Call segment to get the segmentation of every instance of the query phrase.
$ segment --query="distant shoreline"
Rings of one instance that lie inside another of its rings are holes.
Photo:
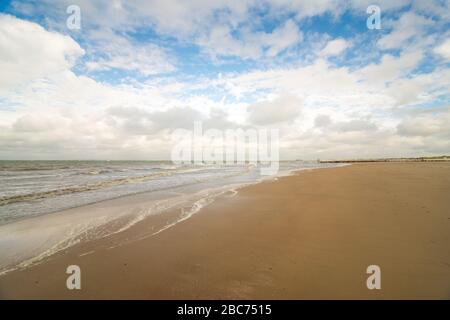
[[[338,160],[318,160],[319,163],[361,163],[384,162],[445,162],[450,161],[450,156],[438,156],[434,157],[427,157],[405,158],[393,158],[371,159],[358,159]]]

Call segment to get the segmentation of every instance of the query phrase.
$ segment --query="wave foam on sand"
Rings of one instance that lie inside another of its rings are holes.
[[[133,207],[125,208],[121,206],[114,208],[117,199],[101,203],[103,208],[98,204],[71,209],[58,213],[54,213],[24,220],[9,224],[0,226],[0,250],[2,254],[2,259],[0,263],[0,276],[14,270],[25,268],[38,263],[54,254],[65,250],[72,246],[84,241],[88,241],[101,238],[124,231],[152,215],[157,215],[172,209],[180,209],[180,214],[172,221],[145,237],[156,235],[190,218],[204,207],[213,202],[218,197],[229,193],[233,196],[242,185],[229,187],[206,190],[190,195],[181,195],[162,200],[152,201],[144,204],[140,203]]]

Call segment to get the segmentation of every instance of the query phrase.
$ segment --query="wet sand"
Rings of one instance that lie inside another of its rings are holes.
[[[26,269],[12,272],[0,277],[0,298],[78,299],[82,298],[169,299],[411,299],[450,299],[450,163],[378,163],[356,164],[344,167],[302,171],[295,175],[241,189],[235,197],[221,197],[189,219],[153,236],[137,240],[133,237],[138,234],[149,234],[150,225],[164,224],[164,216],[151,217],[123,232],[104,239],[79,244],[36,265]],[[81,290],[67,290],[65,269],[70,265],[78,265],[81,269]],[[368,290],[366,286],[366,267],[377,264],[381,269],[381,290]],[[123,245],[111,247],[119,242]]]

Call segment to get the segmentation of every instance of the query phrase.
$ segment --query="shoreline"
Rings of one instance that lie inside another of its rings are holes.
[[[154,236],[148,236],[152,224],[164,225],[168,217],[177,214],[175,210],[143,220],[123,232],[105,238],[77,244],[64,252],[57,253],[39,264],[0,276],[0,298],[132,298],[170,299],[221,298],[289,299],[314,298],[450,298],[450,218],[445,210],[449,205],[445,192],[450,185],[450,165],[439,163],[375,163],[339,167],[326,170],[301,170],[293,175],[263,182],[242,188],[234,197],[220,197],[190,218]],[[365,288],[365,267],[373,262],[370,258],[370,252],[383,269],[383,291],[370,291]],[[83,274],[83,290],[68,291],[65,287],[65,266],[79,264]],[[131,240],[138,234],[145,235],[140,239]],[[124,279],[117,283],[113,279]]]
[[[160,189],[156,191],[145,191],[132,194],[122,195],[115,198],[101,200],[96,202],[80,205],[62,210],[53,211],[37,216],[20,219],[9,224],[0,225],[0,232],[10,229],[16,230],[42,233],[41,228],[47,228],[47,225],[57,225],[60,230],[60,234],[64,232],[69,233],[69,237],[61,237],[46,249],[36,248],[38,252],[32,253],[18,261],[5,265],[0,264],[0,277],[10,272],[27,268],[48,258],[61,251],[68,250],[75,243],[87,241],[94,241],[123,231],[153,215],[160,215],[170,211],[171,207],[182,210],[177,216],[176,212],[168,216],[173,220],[161,219],[167,222],[167,226],[161,226],[157,233],[161,232],[188,218],[194,213],[188,213],[186,218],[184,210],[193,211],[202,210],[197,206],[205,199],[207,205],[224,194],[267,181],[274,181],[283,177],[293,175],[302,170],[312,170],[329,168],[323,165],[323,167],[301,168],[283,172],[273,176],[263,176],[256,181],[230,184],[218,187],[201,188],[192,193],[180,193],[186,186],[171,188]],[[71,223],[79,224],[81,219],[91,219],[82,230],[71,229]],[[102,216],[101,221],[96,221],[91,216]],[[88,240],[81,238],[84,233],[89,233]],[[137,210],[143,213],[137,215],[132,212]],[[16,236],[12,231],[6,237]],[[46,242],[46,239],[36,239],[36,241]],[[337,164],[330,167],[336,167],[343,166]],[[121,207],[121,211],[116,210],[117,206]],[[87,216],[87,212],[94,212]],[[102,234],[96,235],[98,230]],[[53,228],[52,232],[59,231]],[[25,237],[31,236],[27,233]]]

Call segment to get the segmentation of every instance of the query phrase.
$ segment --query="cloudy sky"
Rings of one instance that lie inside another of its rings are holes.
[[[422,1],[392,0],[364,1],[318,0],[314,1],[262,0],[147,0],[77,0],[4,1],[0,1],[0,159],[168,159],[173,142],[169,133],[178,128],[192,129],[195,121],[202,121],[204,129],[251,128],[276,128],[280,130],[281,157],[285,159],[350,158],[437,155],[450,153],[450,0]],[[381,29],[368,29],[366,23],[369,4],[377,4],[381,10]],[[81,11],[81,29],[69,29],[67,8],[77,4]]]

